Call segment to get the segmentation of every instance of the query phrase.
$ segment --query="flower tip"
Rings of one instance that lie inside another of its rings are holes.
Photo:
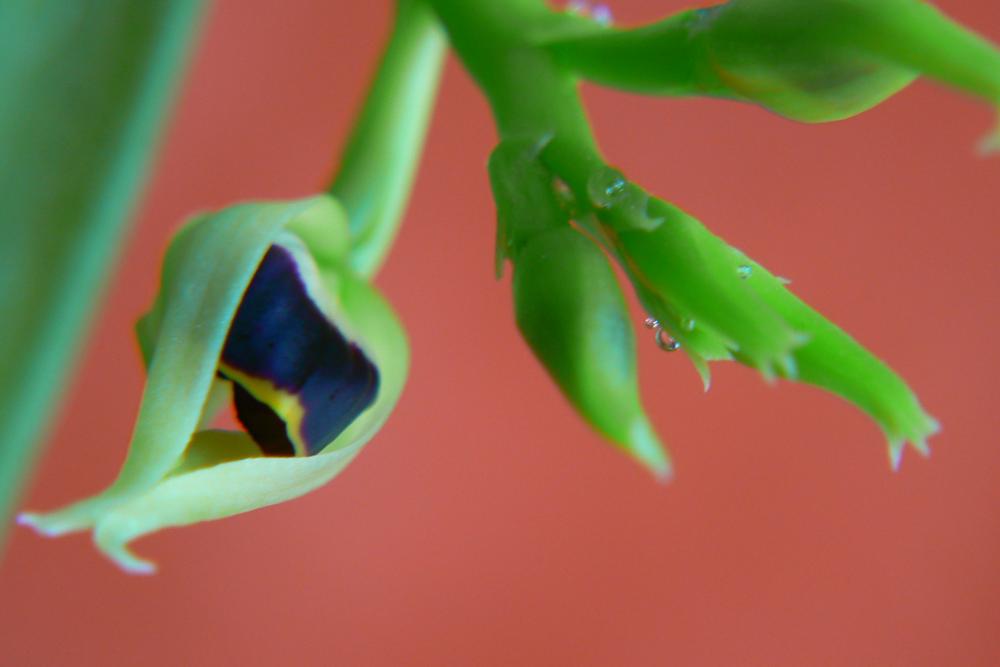
[[[930,449],[927,443],[926,438],[913,442],[913,446],[924,459],[929,458],[931,453]]]
[[[46,520],[46,516],[42,514],[31,512],[24,512],[17,515],[15,520],[18,525],[25,526],[31,529],[39,535],[46,537],[56,537],[68,531],[61,526],[53,523]]]
[[[130,575],[148,576],[156,574],[157,570],[155,563],[141,559],[136,558],[127,562],[116,559],[115,563]]]
[[[889,460],[891,468],[893,472],[899,472],[901,466],[903,454],[905,447],[905,443],[901,441],[894,441],[889,443]]]
[[[771,373],[778,378],[790,380],[796,380],[798,376],[798,364],[793,354],[790,352],[777,358],[773,363],[771,367]],[[806,337],[796,335],[794,345],[797,347],[803,344]],[[769,380],[774,381],[774,376]]]
[[[644,419],[640,418],[634,421],[630,429],[626,446],[629,453],[661,483],[669,482],[673,476],[673,470],[671,462],[662,445],[650,424]]]
[[[704,392],[706,393],[710,390],[712,382],[711,370],[706,360],[698,355],[688,353],[702,382]]]
[[[144,559],[138,556],[133,552],[123,543],[110,543],[105,541],[97,540],[97,547],[119,567],[128,574],[141,575],[151,575],[156,573],[157,567],[154,562]]]
[[[978,154],[983,157],[993,157],[1000,154],[1000,122],[998,126],[980,141],[977,147]]]
[[[906,448],[907,441],[901,440],[894,440],[889,443],[889,455],[890,465],[894,473],[900,470],[904,452]],[[930,448],[927,442],[927,436],[911,440],[909,444],[925,459],[929,458],[931,453]],[[935,429],[929,435],[937,431],[937,423],[934,422]]]
[[[674,472],[672,466],[668,463],[666,466],[658,470],[652,470],[656,482],[663,486],[670,484],[674,479]]]

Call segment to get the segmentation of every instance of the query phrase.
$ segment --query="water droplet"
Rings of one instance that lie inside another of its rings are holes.
[[[690,332],[694,330],[696,325],[696,320],[689,318],[682,321],[682,326],[685,330]]]
[[[681,343],[671,338],[661,327],[656,330],[655,339],[656,343],[663,351],[673,352],[679,350],[681,347]]]
[[[627,182],[622,177],[617,177],[609,183],[605,189],[605,193],[608,197],[612,197],[624,191]]]
[[[587,188],[592,205],[600,209],[609,209],[627,193],[627,181],[621,172],[609,167],[602,167],[593,173],[588,181]]]
[[[737,269],[737,273],[740,279],[745,280],[751,277],[753,270],[752,266],[747,264],[742,264]]]
[[[658,320],[650,316],[644,320],[644,326],[649,329],[654,330],[655,333],[654,338],[657,345],[661,349],[665,351],[672,352],[681,348],[681,344],[670,336],[662,327]]]

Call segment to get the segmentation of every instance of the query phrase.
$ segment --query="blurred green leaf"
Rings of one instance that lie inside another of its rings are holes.
[[[68,376],[83,333],[117,249],[119,239],[143,181],[174,85],[200,14],[201,0],[5,0],[0,6],[0,223],[4,234],[0,250],[0,313],[3,323],[0,352],[0,512],[4,526],[51,410]]]

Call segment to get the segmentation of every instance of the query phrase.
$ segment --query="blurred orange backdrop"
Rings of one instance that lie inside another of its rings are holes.
[[[676,481],[662,487],[591,433],[571,412],[516,334],[507,280],[492,279],[493,209],[484,166],[495,137],[485,103],[460,67],[450,61],[406,224],[379,282],[407,323],[414,352],[413,373],[399,408],[382,433],[339,479],[305,499],[223,521],[159,534],[138,545],[162,567],[151,579],[125,576],[96,554],[85,537],[45,541],[22,529],[14,532],[0,574],[0,665],[66,665],[1000,665],[1000,409],[998,184],[1000,160],[976,158],[972,146],[993,120],[982,105],[924,82],[855,120],[822,126],[795,125],[752,107],[717,101],[642,99],[588,87],[585,97],[608,158],[651,190],[680,205],[793,284],[793,289],[854,334],[907,378],[944,427],[926,462],[908,452],[900,474],[891,474],[878,427],[840,400],[797,384],[769,387],[746,368],[720,364],[708,395],[683,355],[665,355],[641,332],[641,372],[648,408],[675,456]],[[112,479],[123,456],[143,381],[130,326],[154,295],[161,252],[181,219],[195,211],[240,200],[304,196],[324,186],[391,18],[389,2],[222,0],[214,5],[127,247],[25,505],[44,509],[91,493]],[[992,0],[941,0],[943,10],[999,41],[1000,5]],[[686,6],[680,1],[614,0],[612,10],[624,22],[651,19]]]

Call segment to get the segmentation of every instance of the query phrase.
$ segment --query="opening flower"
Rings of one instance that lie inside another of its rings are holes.
[[[148,368],[148,380],[127,458],[116,482],[97,495],[48,514],[24,513],[20,521],[49,536],[92,529],[97,547],[128,571],[151,572],[154,565],[130,552],[128,542],[158,529],[228,516],[297,497],[328,481],[346,466],[382,425],[400,395],[408,366],[408,349],[401,326],[379,293],[346,267],[346,221],[342,210],[332,197],[324,196],[294,202],[244,204],[195,219],[177,234],[165,258],[161,289],[152,310],[138,323],[137,332]],[[246,432],[218,431],[209,427],[221,405],[230,397]]]

